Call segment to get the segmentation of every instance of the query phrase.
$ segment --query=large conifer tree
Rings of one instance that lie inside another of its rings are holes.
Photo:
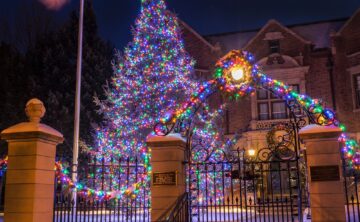
[[[173,109],[191,94],[196,85],[191,79],[193,71],[193,61],[185,50],[179,26],[176,17],[166,9],[165,0],[141,0],[141,12],[136,21],[133,38],[123,53],[113,65],[114,75],[107,90],[107,99],[103,101],[98,101],[101,111],[106,118],[104,126],[98,129],[97,138],[97,148],[101,158],[105,157],[107,161],[112,157],[119,157],[142,158],[146,152],[145,145],[146,136],[151,132],[155,124],[169,109]]]

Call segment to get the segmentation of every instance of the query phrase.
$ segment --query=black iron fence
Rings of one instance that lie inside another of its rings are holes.
[[[189,204],[188,193],[184,193],[184,194],[180,196],[174,204],[174,205],[169,208],[157,221],[160,222],[185,222],[190,221],[189,212]]]
[[[345,195],[346,205],[345,203],[347,221],[352,222],[360,222],[360,211],[359,194],[360,182],[359,184],[360,176],[359,172],[353,171],[354,170],[349,171],[345,170],[344,173],[344,179]]]
[[[265,221],[299,221],[299,216],[309,207],[304,189],[305,183],[297,174],[296,160],[266,161],[255,161],[236,158],[229,161],[210,163],[188,163],[188,195],[184,194],[171,209],[160,220],[165,221]],[[151,221],[150,214],[149,188],[141,190],[142,194],[137,196],[138,198],[127,197],[122,199],[102,200],[77,196],[75,202],[71,192],[56,181],[54,208],[54,221],[61,222],[83,221],[90,222],[99,221],[103,222],[130,221]],[[141,174],[146,173],[143,165],[135,159],[122,159],[106,161],[98,161],[94,159],[79,164],[79,177],[86,185],[101,189],[113,189],[116,183],[125,184],[131,184],[138,179]],[[345,201],[346,217],[348,222],[360,222],[359,182],[360,174],[356,171],[344,169],[343,179],[345,190]],[[4,202],[6,171],[0,173],[0,211],[3,212]]]
[[[0,212],[4,212],[5,196],[5,189],[6,175],[6,171],[4,171],[0,170]]]
[[[92,222],[99,221],[103,222],[132,221],[150,221],[150,207],[149,186],[142,187],[136,195],[122,195],[121,198],[114,198],[107,200],[103,198],[93,197],[88,197],[81,195],[75,195],[56,178],[55,185],[54,214],[54,222],[78,222],[87,221]],[[79,180],[82,184],[95,190],[104,191],[115,191],[123,192],[123,188],[131,187],[134,183],[143,182],[143,175],[147,174],[146,169],[142,163],[136,159],[111,159],[107,160],[103,159],[99,161],[97,158],[91,158],[79,164],[78,171],[78,176]]]
[[[236,158],[225,162],[203,163],[188,163],[189,192],[190,198],[191,219],[196,222],[207,221],[301,221],[304,211],[308,206],[308,201],[305,190],[305,181],[301,179],[302,177],[298,164],[298,160],[290,160],[254,161],[243,158]]]

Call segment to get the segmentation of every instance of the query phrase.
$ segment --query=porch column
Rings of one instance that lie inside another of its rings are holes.
[[[309,178],[309,183],[310,199],[312,222],[330,222],[334,221],[339,222],[346,222],[345,209],[345,200],[344,185],[342,177],[342,167],[341,148],[338,139],[342,132],[340,128],[332,126],[309,125],[300,130],[300,137],[304,142],[306,147],[307,167]]]
[[[45,115],[45,108],[40,100],[36,99],[32,99],[26,105],[26,114],[30,122],[24,122],[13,126],[1,132],[1,139],[8,141],[8,166],[6,178],[5,207],[4,217],[6,222],[52,222],[53,218],[54,192],[54,178],[55,174],[54,170],[56,145],[63,141],[63,137],[61,133],[46,125],[40,123],[40,119]]]
[[[151,163],[152,167],[151,190],[151,202],[152,206],[151,215],[151,221],[155,221],[173,205],[179,196],[180,196],[185,192],[186,174],[184,165],[185,157],[185,141],[179,134],[171,134],[167,136],[149,136],[147,140],[147,145],[151,148],[152,152]]]

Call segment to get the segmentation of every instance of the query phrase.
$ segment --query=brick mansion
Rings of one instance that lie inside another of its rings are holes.
[[[313,98],[322,99],[326,106],[334,110],[339,120],[345,124],[350,136],[360,141],[360,8],[350,18],[325,21],[316,21],[311,23],[286,26],[275,20],[269,20],[264,26],[257,30],[244,31],[202,36],[185,23],[181,22],[186,47],[191,56],[196,60],[196,70],[197,76],[203,79],[208,79],[212,77],[213,66],[217,60],[231,50],[236,49],[246,50],[255,55],[256,62],[266,74],[291,86],[300,93],[309,95]],[[266,146],[266,134],[273,124],[288,119],[289,112],[284,101],[275,97],[265,90],[257,90],[255,94],[230,105],[226,111],[224,127],[227,135],[231,136],[239,129],[243,131],[242,137],[236,146],[247,149],[259,149]],[[217,103],[222,102],[224,98],[218,96],[212,99]]]

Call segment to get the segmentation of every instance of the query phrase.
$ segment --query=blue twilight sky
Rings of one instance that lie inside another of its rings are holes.
[[[177,14],[183,20],[201,34],[211,34],[216,33],[238,31],[257,28],[261,27],[266,21],[272,18],[276,19],[284,24],[291,24],[347,17],[351,16],[360,6],[360,0],[167,0],[168,7]],[[122,48],[131,38],[130,28],[134,23],[136,16],[139,12],[140,0],[92,0],[93,2],[98,21],[99,30],[102,37],[110,41],[115,44],[118,49]],[[24,3],[34,2],[37,0],[0,0],[2,4],[0,10],[0,19],[4,19],[13,20],[15,16],[19,16],[19,11]],[[71,10],[78,8],[79,0],[70,0],[70,3],[60,10],[53,13],[59,21],[64,20]]]

